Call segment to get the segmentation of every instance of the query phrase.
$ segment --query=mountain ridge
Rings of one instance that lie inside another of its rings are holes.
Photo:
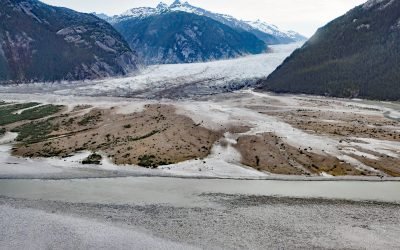
[[[316,34],[284,61],[266,80],[261,82],[261,89],[270,91],[283,92],[313,94],[341,97],[376,99],[400,101],[400,1],[394,0],[371,0],[357,7],[319,29]]]
[[[232,16],[224,14],[215,13],[192,5],[187,2],[175,1],[170,5],[160,2],[155,8],[149,7],[145,7],[133,8],[124,12],[120,15],[116,15],[112,17],[105,18],[105,20],[113,24],[129,19],[136,18],[145,18],[150,16],[162,14],[168,12],[172,12],[181,11],[211,18],[235,29],[242,29],[255,35],[269,45],[290,43],[302,41],[305,41],[307,38],[296,32],[292,31],[281,31],[278,27],[259,20],[255,21],[246,21],[240,20]],[[269,27],[268,31],[259,27],[261,22],[264,27]]]
[[[259,54],[265,52],[267,48],[266,44],[254,35],[248,32],[240,30],[236,30],[213,19],[207,17],[185,12],[168,12],[158,15],[153,15],[142,18],[127,19],[113,25],[125,38],[131,46],[135,48],[144,64],[191,63],[233,58],[250,54]]]
[[[65,8],[51,6],[36,0],[21,0],[17,1],[5,0],[0,0],[1,5],[0,14],[0,82],[5,83],[71,80],[81,80],[123,75],[127,74],[137,68],[135,55],[121,35],[109,24],[103,20],[90,14],[81,13]]]

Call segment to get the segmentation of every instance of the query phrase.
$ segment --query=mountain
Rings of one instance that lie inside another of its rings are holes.
[[[318,30],[314,36],[301,48],[297,50],[289,57],[262,83],[262,89],[279,92],[287,92],[326,95],[341,97],[354,97],[385,100],[400,100],[400,0],[372,0],[353,9],[346,14],[334,20]]]
[[[96,16],[104,20],[106,20],[110,18],[111,17],[103,13],[99,13],[93,12],[91,13],[89,13]]]
[[[252,33],[257,34],[254,32],[260,31],[264,33],[274,37],[275,39],[275,43],[268,43],[271,44],[286,44],[296,42],[306,41],[308,39],[307,38],[300,34],[294,31],[284,31],[280,30],[277,26],[270,24],[267,23],[258,19],[257,21],[244,21],[254,29],[250,30]],[[264,39],[259,35],[257,36],[262,39]]]
[[[254,35],[246,31],[234,29],[211,18],[187,12],[175,11],[168,11],[155,15],[150,13],[147,8],[142,8],[132,13],[138,18],[123,18],[118,22],[114,23],[114,27],[124,36],[132,48],[135,48],[141,60],[146,64],[185,63],[200,62],[221,59],[234,58],[240,56],[251,54],[257,54],[265,52],[267,48],[266,44]]]
[[[127,74],[136,68],[136,56],[121,35],[108,23],[94,15],[78,13],[69,9],[50,6],[36,0],[0,0],[0,83],[43,81],[76,80],[89,79]]]
[[[277,27],[261,21],[259,20],[254,22],[248,21],[243,21],[235,18],[229,15],[214,13],[198,7],[193,6],[186,2],[182,3],[181,1],[177,0],[169,6],[166,4],[161,2],[156,8],[144,7],[131,9],[120,15],[112,17],[104,18],[104,16],[98,16],[103,18],[113,24],[129,19],[135,18],[144,18],[168,12],[183,12],[190,13],[211,18],[232,28],[244,30],[253,34],[269,45],[276,44],[283,44],[297,42],[306,40],[307,38],[293,31],[282,31]]]

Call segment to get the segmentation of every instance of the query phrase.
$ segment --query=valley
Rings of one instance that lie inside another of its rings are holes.
[[[371,245],[386,249],[396,249],[398,245],[400,210],[398,167],[400,150],[398,116],[400,104],[297,95],[277,95],[245,89],[234,92],[180,99],[159,99],[22,93],[0,94],[1,108],[29,102],[13,116],[51,105],[53,109],[50,122],[61,124],[49,134],[39,134],[39,141],[30,141],[36,130],[26,134],[25,143],[12,142],[19,135],[9,131],[25,122],[4,125],[6,131],[0,139],[0,210],[2,224],[0,246],[5,248],[35,246],[54,246],[61,241],[66,248],[108,248],[128,249],[133,245],[137,248],[181,249],[228,248],[272,248],[278,246],[285,248],[303,247],[368,249]],[[315,126],[315,116],[321,116],[321,124],[340,125],[340,133],[332,133],[330,126]],[[82,164],[94,151],[101,156],[100,164]],[[137,162],[142,154],[154,154],[155,157],[140,158],[150,164]],[[35,122],[43,122],[49,118],[48,114],[38,112],[44,116]],[[358,132],[349,135],[356,127]]]
[[[400,249],[400,144],[399,59],[399,0],[370,0],[323,26],[309,39],[294,31],[286,31],[263,20],[270,20],[284,27],[309,32],[362,1],[300,3],[280,1],[231,1],[218,7],[219,1],[201,1],[209,10],[178,0],[150,4],[100,1],[86,10],[80,1],[0,0],[0,249],[303,249]],[[236,15],[219,14],[217,10]]]
[[[272,72],[277,65],[300,44],[274,45],[271,53],[231,60],[192,64],[158,65],[143,68],[140,73],[128,77],[63,84],[41,83],[0,87],[1,112],[9,119],[2,121],[3,137],[17,138],[14,144],[3,149],[2,161],[7,161],[12,168],[37,162],[36,165],[46,165],[45,169],[57,167],[64,161],[82,168],[84,177],[88,169],[97,169],[89,163],[100,163],[99,170],[107,166],[125,176],[127,172],[156,175],[229,178],[285,178],[289,176],[307,176],[317,178],[352,176],[377,179],[400,177],[400,128],[398,119],[400,103],[378,102],[297,95],[278,95],[258,92],[252,89],[262,75],[261,67]],[[60,172],[71,172],[68,168]],[[6,176],[11,176],[8,169]],[[106,175],[102,170],[99,175]],[[57,177],[51,172],[50,177]]]
[[[169,99],[194,98],[216,94],[231,92],[246,87],[255,86],[259,80],[267,74],[271,73],[289,55],[297,48],[301,46],[302,42],[285,45],[276,45],[270,46],[270,52],[258,55],[251,55],[235,59],[214,61],[203,63],[153,65],[141,68],[137,71],[125,77],[115,77],[96,80],[76,81],[63,81],[55,83],[28,83],[21,85],[11,85],[1,86],[0,93],[8,93],[10,97],[14,93],[20,93],[53,94],[57,96],[102,96],[149,99],[160,99],[165,98]]]
[[[398,103],[380,103],[368,104],[355,100],[333,99],[321,97],[264,94],[249,89],[192,99],[153,99],[110,97],[90,97],[24,94],[0,94],[0,98],[5,101],[0,108],[14,107],[10,102],[23,102],[28,99],[40,108],[39,100],[59,108],[51,114],[32,122],[13,122],[3,125],[5,132],[4,137],[19,133],[9,157],[3,156],[13,168],[24,162],[19,160],[13,166],[13,157],[33,158],[27,162],[46,162],[51,167],[54,161],[72,161],[81,168],[88,168],[80,163],[92,153],[101,154],[101,162],[118,170],[136,169],[140,166],[155,169],[149,172],[155,175],[167,174],[180,176],[254,178],[284,177],[288,175],[317,177],[354,176],[389,178],[400,176],[400,134],[397,116],[400,109]]]

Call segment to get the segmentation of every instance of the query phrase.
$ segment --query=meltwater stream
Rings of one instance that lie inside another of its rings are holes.
[[[188,179],[157,177],[127,177],[121,178],[82,179],[68,180],[0,180],[0,196],[30,199],[38,199],[79,203],[126,204],[169,204],[175,206],[207,206],[206,199],[202,199],[202,194],[220,194],[243,195],[272,196],[333,199],[363,201],[376,201],[400,203],[400,182],[329,181],[292,181],[270,180],[240,180],[218,179]]]

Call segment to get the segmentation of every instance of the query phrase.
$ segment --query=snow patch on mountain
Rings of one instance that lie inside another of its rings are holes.
[[[370,25],[368,24],[362,24],[360,25],[355,29],[359,30],[364,29],[368,29],[366,30],[370,29]]]
[[[131,9],[123,13],[119,16],[114,16],[116,17],[112,20],[115,21],[120,17],[123,19],[125,18],[123,17],[138,18],[145,18],[154,15],[159,14],[158,9],[153,8],[149,7],[139,7],[141,8],[137,8]]]
[[[303,37],[300,34],[294,31],[283,31],[279,29],[276,25],[270,24],[259,19],[255,21],[244,21],[248,24],[254,28],[259,30],[267,34],[268,34],[281,38],[291,38],[296,41],[299,37]]]
[[[270,24],[269,24],[258,19],[259,20],[253,21],[246,21],[246,23],[247,23],[253,27],[258,29],[266,33],[273,34],[276,32],[279,32],[278,27],[274,25]]]
[[[305,41],[306,39],[306,37],[305,37],[299,33],[291,30],[287,31],[286,30],[286,35],[287,35],[292,38],[296,40],[297,41]]]

